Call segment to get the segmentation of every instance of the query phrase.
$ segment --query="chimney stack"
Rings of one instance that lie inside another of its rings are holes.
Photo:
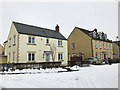
[[[97,33],[97,29],[95,27],[94,31]]]
[[[59,32],[59,28],[58,23],[55,28],[55,31],[58,32]]]

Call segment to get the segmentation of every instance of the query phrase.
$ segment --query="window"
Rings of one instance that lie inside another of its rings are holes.
[[[75,57],[75,53],[74,54],[73,52],[72,57]]]
[[[35,53],[28,53],[28,61],[34,61],[35,59]]]
[[[72,43],[72,49],[75,49],[75,45],[76,44]]]
[[[111,52],[111,60],[113,55]]]
[[[46,44],[49,44],[49,39],[46,39]]]
[[[10,63],[11,56],[10,52],[9,55],[9,61]]]
[[[28,39],[28,43],[33,44],[35,43],[35,37],[29,37]]]
[[[102,60],[102,53],[100,53],[100,60]]]
[[[102,47],[101,46],[101,42],[99,42],[99,44],[100,50]]]
[[[95,47],[97,50],[97,41],[95,41]]]
[[[16,36],[14,36],[14,40],[13,45],[17,44],[16,43]]]
[[[98,60],[98,53],[96,51],[96,57]]]
[[[58,40],[58,46],[62,46],[62,41],[60,40]]]
[[[63,57],[62,53],[59,53],[58,56],[58,60],[63,60]]]
[[[79,53],[79,57],[82,57],[82,53],[80,51]]]
[[[9,46],[11,46],[11,37],[9,40]]]
[[[106,47],[108,50],[108,43],[106,43]]]
[[[15,60],[15,52],[13,52],[13,63]]]
[[[105,43],[103,41],[103,49],[105,49]]]
[[[111,44],[109,44],[110,46],[110,50],[111,48]]]

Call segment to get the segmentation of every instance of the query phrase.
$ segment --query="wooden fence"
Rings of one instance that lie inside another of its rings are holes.
[[[82,57],[80,57],[74,56],[76,57],[71,57],[69,62],[68,60],[68,64],[69,66],[78,65],[82,67],[83,66],[89,66],[90,62],[88,61],[84,61],[83,62]]]

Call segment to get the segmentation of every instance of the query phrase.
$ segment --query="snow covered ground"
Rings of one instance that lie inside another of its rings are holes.
[[[3,75],[0,74],[0,87],[5,88],[118,88],[118,64],[114,64],[110,65],[92,65],[89,67],[77,67],[75,66],[71,68],[74,69],[79,69],[79,71],[70,72],[66,72],[58,73],[58,71],[66,71],[66,69],[59,68],[55,69],[37,70],[21,70],[23,71],[16,70],[14,73],[20,73],[24,72],[27,74],[17,74],[11,75],[7,74]],[[3,72],[6,73],[12,73],[14,72],[9,71],[7,72]],[[31,74],[27,73],[30,72]]]

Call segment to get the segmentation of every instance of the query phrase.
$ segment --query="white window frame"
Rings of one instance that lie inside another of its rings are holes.
[[[95,47],[97,50],[97,41],[95,41]]]
[[[58,40],[58,46],[62,46],[62,40]]]
[[[13,63],[15,60],[15,52],[13,52]]]
[[[9,53],[9,63],[11,60],[10,61],[11,58],[11,53]]]
[[[98,52],[96,52],[96,57],[98,60]]]
[[[35,61],[35,53],[30,53],[28,53],[28,61],[34,61]],[[30,57],[29,58],[29,54],[32,56]],[[34,54],[34,60],[33,59],[33,54]]]
[[[63,60],[63,53],[58,53],[58,60]],[[59,57],[59,55],[60,55],[60,56]]]
[[[100,50],[102,48],[101,43],[100,41],[99,44]]]
[[[108,50],[108,43],[106,43],[106,47]]]
[[[35,37],[29,36],[28,39],[28,43],[31,44],[35,44]]]
[[[111,52],[111,58],[112,60],[113,55]]]
[[[105,43],[103,41],[103,49],[105,49]]]
[[[110,46],[110,51],[112,49],[111,46],[111,44],[109,44]]]
[[[100,60],[102,60],[102,56],[103,58],[102,53],[102,52],[100,52]]]

